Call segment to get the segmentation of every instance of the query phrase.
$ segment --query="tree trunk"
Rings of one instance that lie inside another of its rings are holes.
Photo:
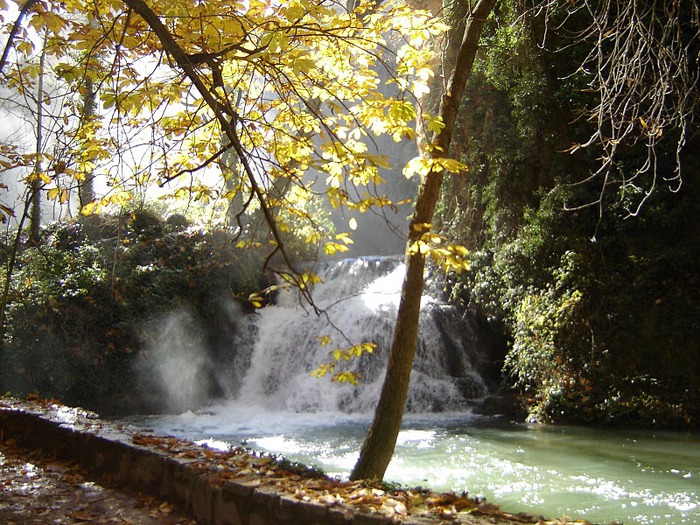
[[[41,220],[41,196],[42,182],[39,176],[42,170],[42,164],[41,155],[43,151],[43,105],[44,91],[43,87],[48,31],[45,29],[42,52],[40,58],[39,71],[38,78],[36,120],[36,151],[37,155],[35,167],[35,172],[30,184],[31,201],[30,222],[30,240],[36,244],[39,243]]]
[[[23,26],[23,21],[28,12],[29,12],[39,0],[27,0],[21,7],[19,14],[12,27],[9,35],[1,58],[0,59],[0,73],[3,72],[18,32]]]
[[[97,91],[91,79],[89,77],[85,79],[83,98],[82,125],[87,125],[95,119],[96,113],[96,99]],[[78,182],[78,191],[80,209],[95,199],[94,189],[94,173],[92,172],[85,174],[85,179]]]
[[[9,300],[11,281],[15,267],[25,221],[29,215],[29,210],[31,203],[31,194],[26,194],[26,197],[22,213],[8,258],[5,271],[5,281],[3,285],[3,291],[0,300],[0,367],[5,361],[2,356],[2,351],[4,351],[6,328],[6,311]]]
[[[373,422],[362,447],[358,461],[351,474],[351,479],[382,480],[392,457],[402,420],[407,397],[414,357],[416,351],[421,298],[424,286],[425,255],[419,250],[412,250],[413,245],[420,240],[425,231],[422,226],[431,223],[442,183],[442,171],[431,171],[426,175],[419,188],[415,211],[411,221],[406,253],[406,274],[403,284],[396,325],[386,374]],[[449,80],[441,100],[438,115],[442,117],[446,127],[432,139],[433,150],[448,153],[461,98],[474,61],[482,28],[497,0],[480,0],[468,15]]]

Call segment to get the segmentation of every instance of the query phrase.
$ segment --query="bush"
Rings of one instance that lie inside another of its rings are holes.
[[[0,379],[1,389],[16,394],[37,393],[106,413],[162,410],[164,403],[152,376],[135,373],[135,365],[148,357],[144,344],[148,339],[149,320],[183,308],[192,312],[210,352],[222,352],[217,346],[231,344],[221,332],[221,304],[242,301],[259,288],[261,260],[254,252],[238,248],[232,236],[226,230],[210,231],[185,227],[183,220],[164,221],[155,214],[142,211],[120,216],[93,216],[51,225],[44,230],[41,246],[26,247],[19,255],[11,286],[11,295],[7,310],[7,331]]]

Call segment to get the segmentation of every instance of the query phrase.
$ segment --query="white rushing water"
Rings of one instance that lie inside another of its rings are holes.
[[[373,409],[381,387],[404,273],[404,265],[396,257],[368,257],[335,262],[320,272],[323,282],[313,288],[314,303],[326,313],[318,316],[291,291],[281,292],[277,304],[262,309],[251,318],[250,325],[242,330],[237,346],[239,354],[236,364],[239,377],[231,392],[241,406],[255,406],[264,411],[288,410],[294,412],[337,411],[367,413]],[[478,368],[484,365],[470,320],[450,306],[441,303],[426,295],[423,300],[420,324],[420,337],[408,401],[409,410],[414,412],[466,410],[476,400],[487,394],[487,386]],[[361,374],[362,385],[358,388],[310,377],[310,372],[330,360],[329,353],[336,348],[347,348],[366,341],[377,345],[374,352],[359,359],[351,368]],[[333,344],[321,345],[323,336],[331,337]]]
[[[529,426],[471,414],[471,407],[489,392],[482,374],[486,360],[472,323],[453,309],[426,295],[423,302],[419,344],[408,403],[409,412],[385,480],[442,491],[449,490],[483,496],[512,512],[526,511],[551,517],[645,525],[700,524],[700,435],[649,431],[614,431],[566,427]],[[177,415],[132,418],[128,421],[162,434],[174,435],[217,446],[250,446],[322,468],[331,476],[347,476],[356,461],[381,385],[404,269],[397,258],[373,258],[339,261],[322,271],[323,283],[314,288],[314,302],[327,311],[333,324],[304,307],[292,293],[282,293],[276,305],[263,308],[241,329],[233,358],[216,366],[221,381],[228,380],[229,401]],[[375,354],[359,359],[356,370],[362,374],[362,385],[354,387],[311,377],[309,372],[328,359],[329,348],[319,343],[322,336],[330,336],[338,346],[347,346],[344,336],[354,343],[377,342]],[[186,386],[177,382],[194,374],[168,375],[172,396],[182,396]]]

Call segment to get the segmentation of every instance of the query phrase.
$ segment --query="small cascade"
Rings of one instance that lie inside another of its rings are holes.
[[[276,304],[265,307],[252,316],[247,327],[240,329],[234,368],[237,379],[232,393],[238,405],[273,411],[307,412],[336,411],[351,413],[367,413],[374,409],[383,380],[405,269],[399,257],[363,257],[330,263],[317,272],[323,280],[312,289],[313,302],[326,314],[318,316],[308,304],[303,304],[294,290],[281,290]],[[412,376],[407,409],[413,412],[460,411],[468,409],[471,402],[487,395],[488,389],[482,375],[484,356],[479,354],[477,336],[471,322],[453,307],[423,295],[420,325],[420,338]],[[351,367],[361,375],[360,385],[354,386],[311,377],[310,372],[329,359],[329,350],[352,346],[348,343],[374,342],[377,346],[373,354],[362,355]],[[321,346],[323,336],[332,337],[333,345]]]

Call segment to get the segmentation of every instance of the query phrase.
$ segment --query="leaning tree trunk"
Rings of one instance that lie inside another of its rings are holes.
[[[425,255],[419,250],[411,249],[425,233],[424,226],[431,223],[442,183],[442,171],[431,171],[426,175],[419,188],[414,215],[411,221],[406,253],[406,275],[403,283],[401,297],[387,371],[373,421],[360,453],[358,461],[351,474],[351,479],[382,480],[392,457],[402,420],[407,397],[412,367],[417,345],[418,327],[421,300],[424,284]],[[452,140],[453,132],[461,98],[474,61],[482,28],[497,0],[480,0],[468,15],[448,83],[442,97],[438,114],[445,124],[444,129],[432,139],[432,151],[448,152]]]

